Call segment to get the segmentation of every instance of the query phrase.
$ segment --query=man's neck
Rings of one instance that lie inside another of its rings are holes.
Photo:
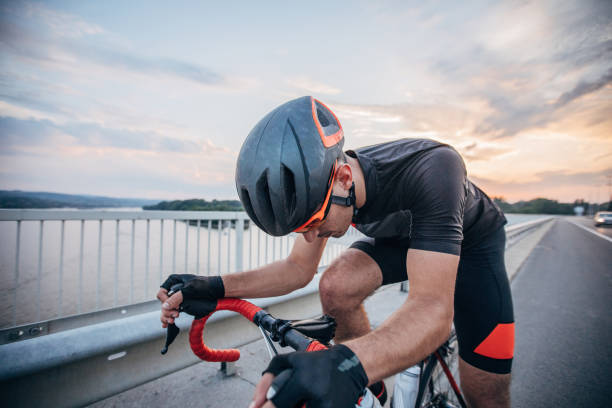
[[[366,192],[364,175],[362,169],[358,160],[354,158],[347,155],[346,159],[351,168],[353,177],[353,181],[355,184],[356,208],[361,208],[365,204],[366,200]]]

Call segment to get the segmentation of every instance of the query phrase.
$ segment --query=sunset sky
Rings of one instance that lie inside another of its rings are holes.
[[[404,137],[427,137],[453,144],[465,159],[469,177],[491,196],[502,196],[511,201],[545,197],[567,202],[580,198],[597,203],[609,200],[608,179],[612,180],[612,1],[576,1],[434,1],[184,2],[122,1],[0,2],[0,189],[7,189],[163,199],[206,198],[237,198],[234,183],[235,162],[242,142],[255,123],[276,105],[302,95],[314,95],[332,108],[345,128],[346,149]]]

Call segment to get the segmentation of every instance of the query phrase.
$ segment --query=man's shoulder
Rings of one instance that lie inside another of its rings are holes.
[[[449,146],[446,144],[432,139],[420,138],[403,138],[386,142],[364,146],[349,151],[347,152],[352,152],[364,154],[370,154],[378,152],[393,151],[400,153],[405,151],[416,152],[442,146]]]

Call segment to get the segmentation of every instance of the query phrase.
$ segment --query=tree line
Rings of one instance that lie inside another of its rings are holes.
[[[505,213],[538,214],[569,215],[574,215],[574,207],[583,207],[585,214],[591,214],[597,211],[604,211],[608,210],[612,211],[612,201],[600,204],[587,202],[581,199],[577,199],[572,203],[561,203],[556,200],[542,198],[538,198],[527,201],[519,201],[513,204],[509,203],[502,197],[495,197],[494,201]]]
[[[163,201],[154,205],[142,206],[143,210],[155,210],[178,211],[244,211],[241,202],[237,200],[219,200],[213,199],[211,202],[203,199],[190,199],[188,200]]]

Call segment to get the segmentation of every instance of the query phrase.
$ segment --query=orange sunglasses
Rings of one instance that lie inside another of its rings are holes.
[[[328,188],[326,196],[324,201],[322,205],[318,211],[312,216],[301,226],[294,230],[294,232],[303,233],[307,232],[319,226],[325,219],[329,211],[331,205],[331,201],[330,199],[332,191],[333,183],[335,178],[337,159],[333,167],[328,184]]]

